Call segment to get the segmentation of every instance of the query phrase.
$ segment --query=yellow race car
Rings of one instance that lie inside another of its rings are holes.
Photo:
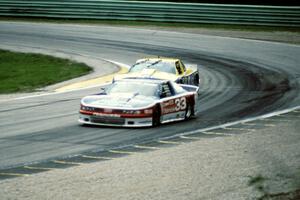
[[[199,78],[199,73],[197,65],[187,65],[186,67],[180,59],[172,58],[163,58],[157,57],[155,58],[146,58],[137,60],[135,64],[129,68],[128,73],[124,74],[119,74],[114,77],[113,82],[124,78],[143,77],[162,79],[170,80],[180,84],[187,84],[194,85],[198,86],[200,81]]]

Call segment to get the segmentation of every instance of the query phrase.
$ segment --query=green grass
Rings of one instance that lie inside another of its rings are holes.
[[[300,32],[300,27],[275,27],[269,26],[235,25],[217,24],[183,23],[154,22],[140,21],[111,20],[77,19],[63,19],[43,18],[25,17],[27,18],[19,17],[0,17],[0,21],[16,21],[35,22],[60,23],[79,24],[112,25],[118,26],[149,27],[162,27],[185,28],[195,28],[218,29],[225,30],[248,31],[263,31],[270,32],[279,31]]]
[[[18,53],[2,50],[0,50],[0,94],[19,92],[30,92],[42,87],[56,83],[73,78],[89,73],[92,69],[86,65],[81,63],[77,63],[66,59],[61,59],[49,56],[37,54],[27,53]]]

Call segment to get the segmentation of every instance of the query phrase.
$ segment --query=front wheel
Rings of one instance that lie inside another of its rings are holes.
[[[152,122],[152,126],[155,126],[153,127],[160,125],[161,121],[160,120],[161,114],[160,107],[158,104],[153,110]]]

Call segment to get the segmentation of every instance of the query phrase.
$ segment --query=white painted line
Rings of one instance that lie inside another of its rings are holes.
[[[149,146],[137,145],[133,146],[136,148],[143,149],[157,150],[161,148]]]
[[[56,160],[52,161],[52,162],[60,164],[71,165],[80,165],[84,163],[71,162]]]
[[[159,140],[158,142],[164,144],[176,144],[174,145],[182,144],[180,142],[168,141],[163,140]]]
[[[28,176],[31,174],[26,174],[12,173],[0,173],[0,177],[1,175],[4,176]]]
[[[39,167],[25,166],[23,167],[26,169],[39,170],[52,170],[57,168],[49,168]]]
[[[116,65],[122,67],[122,66],[128,69],[131,67],[132,66],[130,66],[126,64],[115,61],[102,58],[102,60],[104,60],[111,63]]]
[[[275,127],[277,125],[273,124],[262,124],[263,126],[270,127]]]
[[[110,160],[114,158],[109,157],[95,156],[79,155],[84,158],[97,159],[101,159],[102,161],[102,159],[106,160]]]
[[[204,131],[201,133],[208,135],[214,135],[229,136],[235,135],[237,134],[223,133],[211,131]]]
[[[132,152],[117,150],[109,150],[110,153],[123,154],[133,154],[136,152]]]

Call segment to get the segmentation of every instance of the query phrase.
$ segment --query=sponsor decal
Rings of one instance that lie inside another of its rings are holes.
[[[163,109],[163,113],[166,114],[171,113],[176,111],[175,108],[176,107],[172,107],[170,108],[165,108]]]
[[[184,97],[182,97],[175,100],[176,107],[175,108],[176,111],[185,110],[187,105],[186,104],[186,98]]]
[[[163,107],[166,107],[174,105],[174,99],[164,102],[163,103]]]
[[[182,97],[178,98],[170,100],[167,101],[162,103],[163,107],[162,106],[163,110],[163,114],[166,114],[176,112],[183,110],[185,110],[187,106],[186,101],[186,97]]]

